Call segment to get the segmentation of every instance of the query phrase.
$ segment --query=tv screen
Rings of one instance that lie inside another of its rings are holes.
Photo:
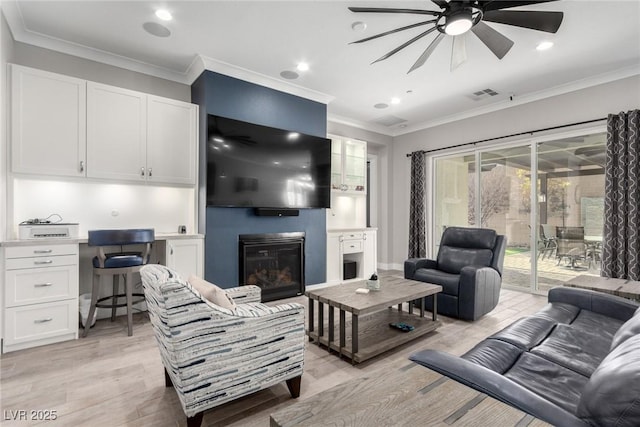
[[[331,141],[326,138],[307,135],[297,132],[263,126],[217,116],[208,115],[207,161],[207,206],[236,207],[295,208],[330,208]]]

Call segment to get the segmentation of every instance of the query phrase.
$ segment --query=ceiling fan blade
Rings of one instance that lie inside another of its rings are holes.
[[[433,11],[417,9],[388,8],[357,7],[348,7],[349,10],[353,12],[378,13],[393,13],[414,14],[418,14],[431,15],[435,16],[441,13],[438,11]]]
[[[450,71],[453,71],[466,61],[467,57],[466,50],[466,41],[465,34],[460,35],[453,37]]]
[[[481,21],[470,30],[501,60],[508,52],[514,44],[514,42],[491,27],[483,22]]]
[[[493,11],[485,12],[483,16],[483,20],[493,22],[542,31],[552,33],[556,33],[562,23],[563,17],[563,12],[539,11],[507,11],[497,10]]]
[[[372,63],[372,64],[386,59],[420,39],[434,31],[437,28],[435,27],[429,29],[408,41],[399,46],[386,54]]]
[[[436,37],[430,44],[413,65],[407,74],[422,66],[433,52],[437,46],[442,40],[446,35],[443,33],[439,33]]]
[[[446,0],[431,0],[432,2],[433,3],[437,5],[438,7],[443,8],[443,9],[447,7],[449,2]]]
[[[559,0],[501,0],[490,0],[488,1],[481,1],[480,5],[485,12],[501,9],[505,9],[514,7],[530,5],[550,2]]]
[[[381,37],[402,31],[409,29],[415,28],[419,26],[425,25],[436,22],[436,20],[429,20],[425,21],[398,28],[393,30],[388,31],[381,33],[362,39],[349,43],[351,44],[360,43],[375,39]]]

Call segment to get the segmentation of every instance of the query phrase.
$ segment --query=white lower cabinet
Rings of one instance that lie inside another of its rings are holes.
[[[376,229],[363,229],[361,230],[335,231],[328,231],[327,236],[327,275],[326,279],[327,283],[340,283],[345,281],[344,276],[344,265],[345,261],[355,262],[356,272],[356,278],[346,280],[362,280],[367,279],[377,270],[377,258]]]
[[[165,262],[166,266],[178,272],[182,278],[186,280],[192,274],[202,278],[204,275],[204,260],[203,239],[198,238],[194,239],[181,239],[178,238],[166,240]]]
[[[2,273],[4,280],[2,292],[3,301],[2,308],[2,353],[78,338],[78,244],[63,244],[45,245],[35,244],[2,248]]]

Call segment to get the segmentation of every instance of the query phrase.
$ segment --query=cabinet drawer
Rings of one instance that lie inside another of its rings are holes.
[[[17,258],[64,255],[71,255],[78,254],[78,244],[61,244],[59,245],[50,245],[16,246],[5,248],[5,258]]]
[[[35,303],[39,303],[72,298],[78,296],[78,267],[75,265],[64,266],[8,270],[5,275],[5,301],[6,307],[10,307]]]
[[[343,243],[343,253],[346,254],[354,253],[358,253],[363,251],[363,241],[361,240],[345,240]]]
[[[362,240],[364,235],[364,233],[362,232],[346,232],[344,233],[343,234],[343,238],[345,241],[348,240]]]
[[[48,256],[24,258],[14,258],[6,260],[6,270],[33,268],[51,267],[62,266],[70,266],[72,265],[77,267],[78,263],[78,255],[63,255],[59,256]]]
[[[5,309],[5,332],[4,336],[5,344],[8,345],[44,339],[72,333],[77,333],[78,323],[78,298],[69,300],[50,303],[38,304],[9,308]]]

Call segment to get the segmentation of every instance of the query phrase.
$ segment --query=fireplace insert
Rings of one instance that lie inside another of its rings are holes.
[[[262,298],[263,302],[301,295],[304,291],[304,248],[305,232],[290,232],[282,233],[239,235],[239,285],[256,285],[262,289]]]

